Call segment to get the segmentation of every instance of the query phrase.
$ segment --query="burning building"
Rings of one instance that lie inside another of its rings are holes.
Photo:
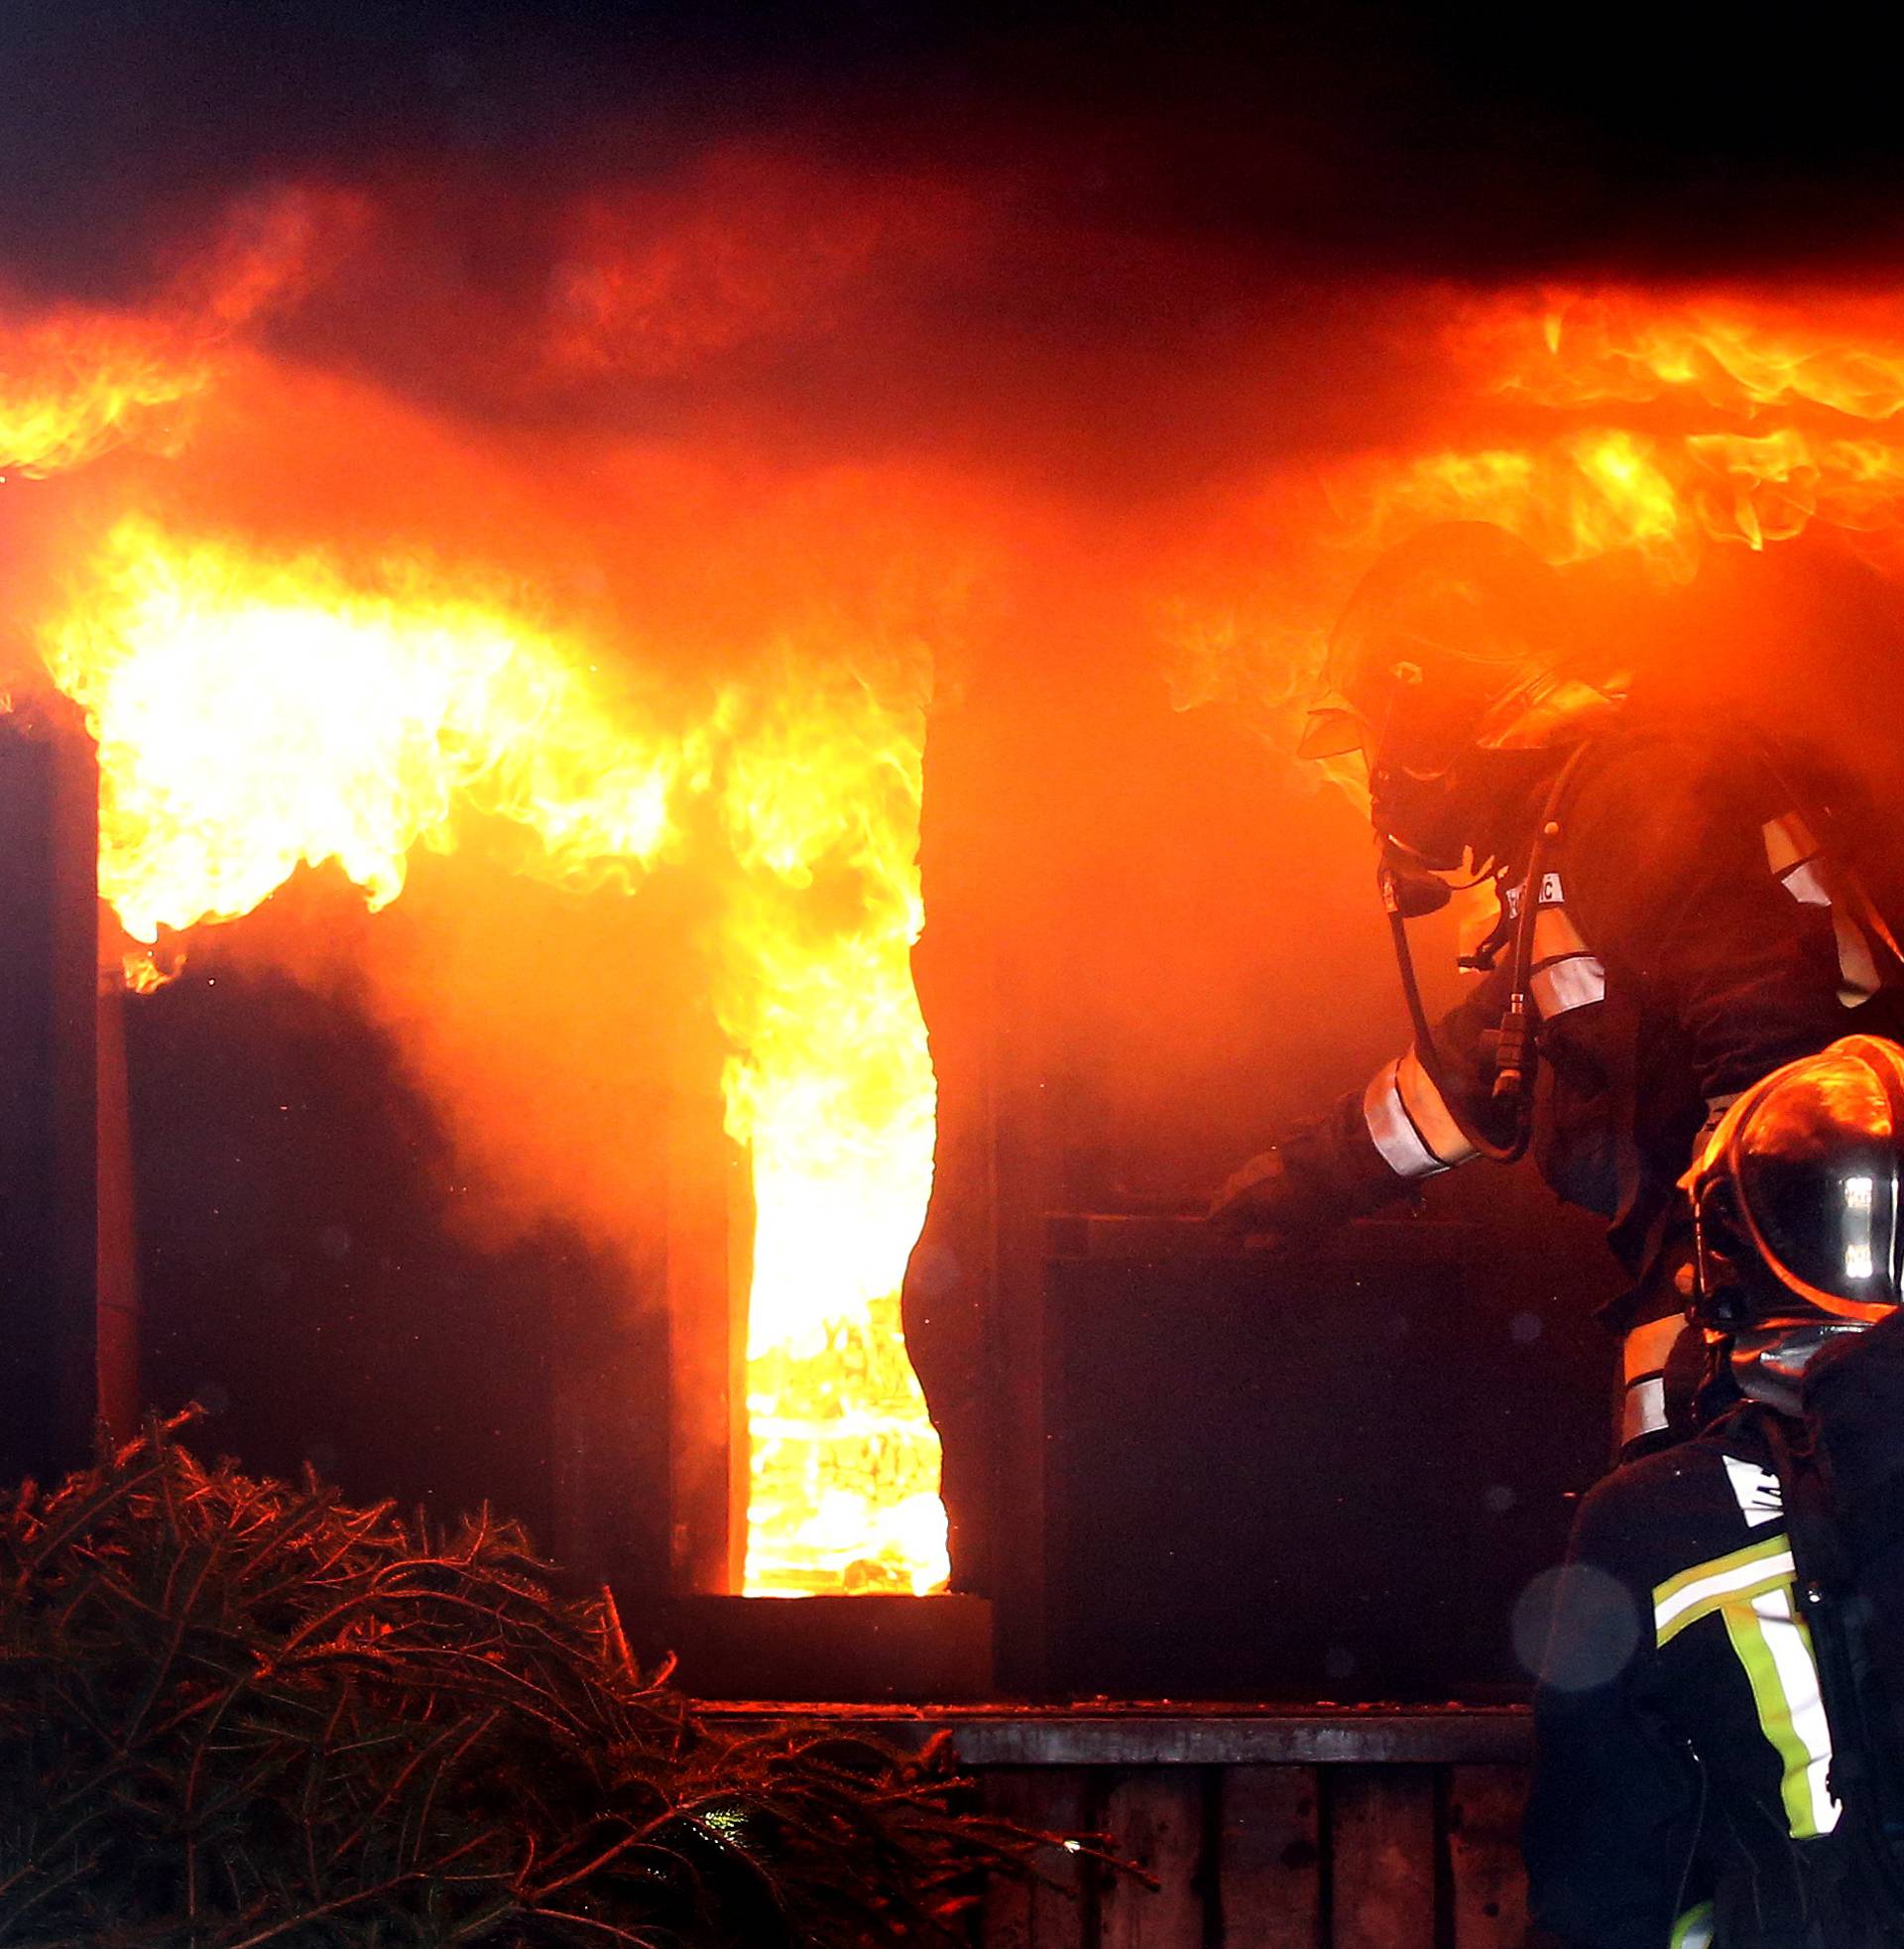
[[[420,1490],[525,1495],[565,1550],[686,1591],[785,1595],[996,1594],[1021,1646],[1043,1644],[1058,1387],[1093,1392],[1046,1330],[1053,1265],[1150,1263],[1231,1157],[1392,1039],[1354,817],[1288,759],[1335,611],[1382,548],[1433,520],[1493,521],[1570,574],[1658,684],[1828,711],[1885,647],[1903,475],[1904,320],[1892,296],[1821,264],[1802,285],[1752,269],[1726,233],[1662,270],[1657,248],[1537,249],[1556,182],[1494,198],[1500,233],[1447,223],[1414,246],[1407,190],[1385,229],[1368,213],[1382,143],[1316,142],[1300,181],[1334,228],[1320,239],[1264,187],[1344,106],[1328,86],[1259,154],[1168,107],[1222,51],[1199,30],[1149,106],[988,149],[938,123],[901,139],[841,79],[864,142],[847,162],[795,77],[743,117],[661,103],[646,132],[497,26],[428,39],[423,109],[350,95],[321,126],[287,110],[282,147],[226,167],[177,118],[161,195],[16,211],[0,332],[0,527],[14,727],[81,721],[96,764],[102,953],[128,1051],[127,1174],[151,1386],[228,1399],[247,1439],[388,1474],[395,1448],[299,1414],[279,1388],[360,1333],[413,1402],[498,1324],[468,1292],[509,1293],[504,1351],[471,1365]],[[432,1274],[419,1247],[306,1200],[293,1240],[249,1206],[260,1184],[396,1178],[447,1242]],[[577,88],[520,128],[496,122],[503,52]],[[1537,1385],[1558,1393],[1592,1363],[1542,1301],[1477,1317],[1567,1349]],[[1435,1258],[1426,1234],[1368,1244],[1392,1284]],[[352,1122],[315,1109],[350,1068],[383,1079]],[[1582,1418],[1540,1466],[1550,1505],[1591,1440]],[[1322,81],[1334,57],[1296,35],[1255,51]],[[1863,722],[1853,757],[1887,787],[1890,740]],[[1363,1324],[1400,1349],[1414,1317],[1390,1304]],[[1492,179],[1456,144],[1440,186]],[[404,1263],[429,1294],[393,1326]],[[103,107],[101,143],[122,157],[140,141]],[[1199,210],[1189,189],[1213,168],[1231,202]],[[1818,616],[1864,604],[1826,656]],[[348,1157],[379,1119],[414,1138]],[[1185,1333],[1137,1310],[1115,1333]],[[338,1353],[333,1392],[375,1387]],[[220,72],[194,55],[186,104]],[[400,131],[356,157],[353,129]]]
[[[1061,1779],[1007,1781],[1038,1824],[1136,1832],[1180,1940],[1244,1940],[1249,1903],[1374,1940],[1501,1941],[1511,1726],[1371,1716],[1335,1785],[1343,1729],[1295,1701],[1499,1699],[1524,1682],[1505,1624],[1604,1456],[1600,1249],[1516,1178],[1430,1186],[1423,1219],[1370,1224],[1293,1264],[1215,1247],[1185,1215],[1266,1135],[1392,1053],[1402,1030],[1359,811],[1291,757],[1335,615],[1380,551],[1434,521],[1493,522],[1551,563],[1659,700],[1824,737],[1886,808],[1904,804],[1889,696],[1904,524],[1904,312],[1893,288],[1885,61],[1597,18],[1559,63],[1504,27],[1353,10],[1247,22],[887,21],[869,49],[838,25],[480,6],[272,11],[194,0],[167,24],[28,6],[0,35],[0,1022],[14,1050],[0,1165],[9,1467],[54,1465],[107,1417],[198,1397],[217,1442],[278,1471],[310,1461],[360,1496],[505,1504],[713,1691],[1281,1699],[1294,1718],[1066,1720]],[[972,1736],[1008,1775],[1037,1756],[1009,1722]]]

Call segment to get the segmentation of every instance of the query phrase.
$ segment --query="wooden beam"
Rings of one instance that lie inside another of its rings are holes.
[[[1333,1777],[1329,1814],[1332,1949],[1425,1949],[1435,1941],[1435,1777],[1429,1768],[1387,1766],[1350,1768]]]
[[[1318,1781],[1313,1767],[1243,1765],[1222,1773],[1217,1884],[1220,1914],[1219,1937],[1227,1949],[1316,1949],[1322,1929],[1322,1888]]]
[[[1154,1881],[1154,1888],[1129,1876],[1105,1877],[1100,1903],[1100,1949],[1202,1949],[1206,1936],[1205,1795],[1212,1780],[1203,1768],[1160,1766],[1117,1774],[1106,1796],[1104,1824],[1115,1851]]]
[[[1451,1774],[1448,1798],[1448,1833],[1455,1949],[1513,1949],[1523,1941],[1527,1927],[1525,1884],[1519,1849],[1519,1825],[1528,1782],[1524,1769],[1498,1766],[1457,1766]]]
[[[0,1065],[0,1479],[57,1475],[87,1460],[99,1399],[96,1035],[97,1031],[97,782],[92,746],[64,711],[44,715],[0,714],[0,1046],[6,1053]]]
[[[1076,1856],[1040,1863],[1048,1883],[1023,1883],[997,1876],[989,1883],[984,1899],[981,1938],[987,1949],[1083,1949],[1097,1937],[1092,1885],[1087,1864]],[[984,1788],[987,1810],[1034,1831],[1069,1836],[1088,1830],[1092,1824],[1086,1776],[1079,1771],[1038,1768],[1003,1768],[985,1775]]]
[[[684,1035],[670,1121],[665,1290],[668,1321],[670,1528],[673,1587],[680,1594],[730,1594],[741,1590],[745,1564],[748,1477],[746,1363],[746,1295],[751,1277],[752,1197],[747,1158],[724,1130],[718,1046],[711,1038]]]
[[[128,1000],[122,981],[109,969],[101,968],[96,1006],[97,1204],[96,1269],[98,1351],[98,1414],[114,1439],[124,1441],[136,1431],[144,1407],[140,1364],[142,1313],[138,1279],[135,1183],[125,1039],[125,1016]]]
[[[824,1715],[826,1723],[914,1747],[944,1730],[962,1764],[974,1766],[1525,1766],[1531,1758],[1531,1717],[1524,1707],[1377,1707],[1364,1708],[1123,1706],[1098,1704],[1089,1707],[997,1705],[836,1706]],[[713,1708],[709,1717],[737,1723],[804,1716],[799,1708],[768,1704]]]

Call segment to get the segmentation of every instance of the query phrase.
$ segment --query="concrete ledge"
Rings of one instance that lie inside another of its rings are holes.
[[[1202,1707],[1171,1702],[1057,1706],[870,1707],[863,1704],[814,1705],[767,1701],[709,1705],[701,1716],[714,1723],[738,1728],[770,1720],[871,1734],[906,1746],[919,1745],[938,1732],[948,1732],[961,1764],[976,1767],[1343,1765],[1523,1766],[1532,1758],[1531,1715],[1523,1706]]]

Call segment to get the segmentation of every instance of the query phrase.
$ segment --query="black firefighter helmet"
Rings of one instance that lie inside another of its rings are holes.
[[[1696,1225],[1697,1280],[1693,1312],[1712,1338],[1732,1338],[1745,1352],[1771,1338],[1804,1334],[1813,1339],[1867,1327],[1895,1313],[1904,1292],[1904,1226],[1900,1222],[1900,1187],[1904,1180],[1904,1048],[1887,1038],[1855,1034],[1771,1072],[1734,1101],[1717,1126],[1685,1179]]]
[[[1491,523],[1454,522],[1427,527],[1377,560],[1361,581],[1331,636],[1325,692],[1313,707],[1299,753],[1320,760],[1354,757],[1364,769],[1377,835],[1422,867],[1442,872],[1462,866],[1465,851],[1482,863],[1494,855],[1495,823],[1504,799],[1524,796],[1527,782],[1552,766],[1549,752],[1573,743],[1622,699],[1624,677],[1591,666],[1560,574],[1524,544]]]

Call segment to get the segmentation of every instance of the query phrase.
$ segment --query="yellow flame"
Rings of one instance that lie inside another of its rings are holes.
[[[377,908],[398,896],[414,844],[453,844],[453,815],[466,806],[528,826],[543,843],[543,871],[581,875],[607,862],[650,862],[664,844],[680,749],[618,724],[588,684],[586,652],[494,603],[459,593],[417,563],[388,566],[378,587],[358,586],[324,555],[271,558],[219,540],[178,541],[142,519],[119,523],[93,563],[86,596],[47,630],[42,649],[57,683],[82,706],[101,752],[101,890],[134,939],[249,912],[303,864],[335,861]]]
[[[924,1219],[932,1175],[935,1086],[908,958],[924,918],[916,860],[923,733],[922,700],[894,705],[846,675],[819,696],[784,687],[734,747],[726,773],[722,816],[746,878],[729,916],[716,1005],[738,1051],[725,1073],[730,1133],[751,1150],[758,1212],[747,1367],[753,1453],[746,1587],[750,1593],[934,1589],[947,1575],[945,1514],[939,1499],[940,1445],[903,1346],[899,1284]]]
[[[69,314],[18,329],[0,329],[0,471],[39,477],[82,463],[140,426],[170,435],[160,416],[203,391],[212,374],[204,357],[184,355],[169,333],[126,320]]]

